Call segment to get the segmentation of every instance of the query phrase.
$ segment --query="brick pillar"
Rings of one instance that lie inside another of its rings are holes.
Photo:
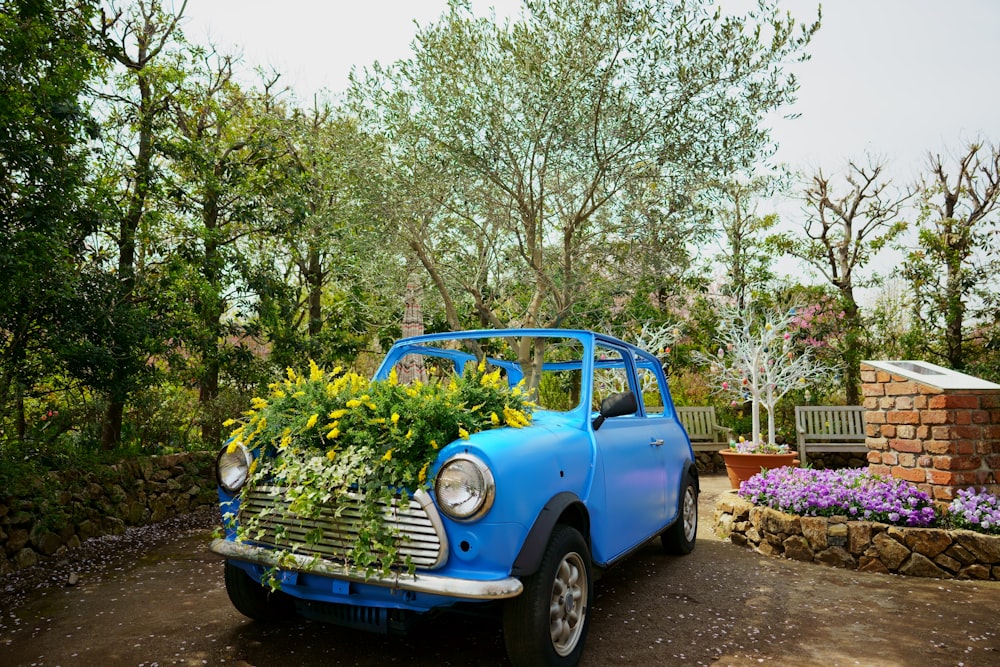
[[[869,470],[873,472],[911,481],[937,501],[950,501],[958,489],[972,486],[985,487],[994,494],[1000,494],[1000,386],[927,364],[917,365],[913,362],[865,362],[860,366],[866,415]],[[917,375],[891,373],[892,364],[904,364],[918,370]],[[956,376],[969,378],[968,387],[962,387]],[[941,372],[921,370],[926,366]]]

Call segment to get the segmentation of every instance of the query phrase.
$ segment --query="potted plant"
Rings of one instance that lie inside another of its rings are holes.
[[[717,382],[715,392],[731,396],[734,407],[742,400],[751,402],[752,431],[750,440],[731,441],[729,448],[721,451],[733,488],[738,488],[741,481],[764,469],[798,464],[795,453],[789,451],[787,445],[776,443],[775,407],[778,401],[794,388],[804,388],[818,382],[829,374],[829,369],[817,363],[809,349],[796,345],[793,334],[795,308],[783,312],[773,309],[755,309],[749,300],[743,306],[721,305],[718,335],[719,347],[715,356],[701,355]],[[761,405],[768,414],[768,432],[766,440],[761,436]]]
[[[730,441],[729,448],[720,451],[726,465],[727,473],[732,489],[739,489],[742,482],[762,471],[787,466],[797,466],[800,462],[795,452],[789,450],[788,446],[783,444],[774,444],[762,441],[751,442],[740,436],[739,441]]]

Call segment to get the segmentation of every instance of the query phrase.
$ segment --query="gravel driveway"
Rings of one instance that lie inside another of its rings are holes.
[[[711,516],[718,494],[729,487],[725,475],[704,478],[697,549],[688,557],[665,556],[654,542],[598,581],[583,666],[628,665],[735,665],[994,666],[1000,664],[1000,583],[920,579],[850,572],[800,562],[771,559],[718,540],[712,532]],[[407,638],[385,637],[297,620],[269,628],[249,621],[232,609],[222,583],[222,562],[206,549],[215,520],[214,512],[203,511],[151,527],[132,530],[122,536],[88,541],[73,560],[46,572],[39,568],[0,579],[0,666],[247,665],[457,666],[506,664],[499,623],[492,618],[440,617]]]

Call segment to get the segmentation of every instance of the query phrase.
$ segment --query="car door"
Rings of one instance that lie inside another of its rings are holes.
[[[609,562],[653,536],[666,524],[666,444],[654,421],[647,419],[639,409],[635,414],[607,418],[593,433],[602,487],[590,503],[594,557],[599,562]],[[596,350],[593,393],[595,405],[599,407],[601,399],[622,391],[631,391],[641,397],[631,358],[625,351],[605,344],[599,344]]]

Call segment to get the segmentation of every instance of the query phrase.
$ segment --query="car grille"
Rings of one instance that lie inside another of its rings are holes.
[[[256,514],[257,527],[264,533],[255,532],[250,542],[263,546],[285,549],[297,543],[297,553],[343,562],[344,556],[358,539],[359,495],[351,494],[347,505],[337,514],[337,507],[331,504],[323,506],[320,516],[314,519],[300,517],[288,511],[289,502],[285,500],[285,488],[276,486],[261,486],[247,492],[241,500],[240,515],[245,513]],[[426,492],[418,491],[402,507],[396,499],[391,505],[384,505],[383,515],[389,527],[399,536],[397,565],[405,566],[407,556],[418,569],[433,569],[443,564],[447,556],[447,539],[440,519]],[[306,543],[306,534],[317,528],[321,529],[321,537],[314,543]]]

